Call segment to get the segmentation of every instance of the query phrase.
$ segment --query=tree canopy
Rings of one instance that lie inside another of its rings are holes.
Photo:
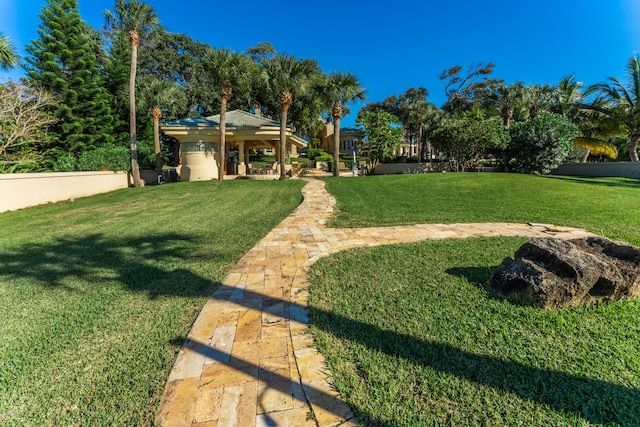
[[[376,167],[379,162],[387,159],[391,159],[395,150],[397,150],[402,140],[402,128],[398,125],[402,124],[397,117],[392,114],[385,111],[371,111],[363,110],[358,115],[356,122],[357,126],[362,129],[365,135],[363,141],[360,141],[360,149],[368,151],[372,164],[372,170]]]
[[[70,152],[78,155],[80,152],[113,143],[113,118],[111,114],[111,96],[102,85],[102,80],[99,75],[97,61],[91,47],[88,28],[80,16],[77,7],[77,0],[48,0],[41,13],[42,22],[38,31],[39,37],[26,47],[28,54],[25,67],[30,85],[42,88],[52,93],[57,103],[48,107],[57,121],[49,127],[50,141],[48,150],[54,158],[63,153]]]

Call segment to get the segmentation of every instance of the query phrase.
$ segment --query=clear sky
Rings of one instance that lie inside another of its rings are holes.
[[[441,106],[445,98],[439,76],[443,70],[455,65],[467,66],[476,62],[496,63],[493,76],[509,83],[520,80],[527,84],[546,83],[556,84],[562,77],[572,74],[587,85],[602,81],[611,76],[624,78],[624,68],[629,58],[640,50],[640,0],[542,0],[530,1],[496,0],[395,0],[390,2],[378,0],[344,0],[337,2],[310,2],[295,0],[248,0],[238,1],[148,0],[158,14],[163,25],[171,32],[183,33],[212,46],[244,51],[262,41],[271,41],[276,51],[307,58],[316,58],[325,72],[342,70],[356,74],[367,91],[367,102],[383,100],[387,96],[404,93],[407,88],[423,86],[429,90],[431,102]],[[0,31],[9,36],[23,55],[25,45],[37,36],[40,10],[47,0],[0,0]],[[86,22],[95,27],[102,27],[104,10],[113,8],[113,0],[79,0],[80,13]],[[0,81],[22,76],[22,69],[0,74]],[[342,122],[351,126],[359,106],[354,106],[354,113]]]

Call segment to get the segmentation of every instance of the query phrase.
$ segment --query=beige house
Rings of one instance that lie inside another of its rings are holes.
[[[365,135],[360,129],[345,127],[340,129],[340,135],[339,152],[345,154],[351,154],[355,151],[359,153],[358,145]],[[334,127],[333,123],[326,123],[319,134],[320,144],[319,148],[331,153],[333,152],[333,143]]]
[[[280,122],[239,110],[234,110],[226,113],[226,147],[228,151],[226,157],[226,165],[220,165],[219,145],[220,141],[220,115],[205,117],[191,117],[170,122],[160,126],[165,134],[175,137],[180,142],[180,154],[182,163],[181,176],[181,181],[192,181],[217,179],[220,166],[225,168],[225,174],[246,175],[250,173],[249,158],[249,151],[253,149],[273,150],[278,158],[280,141]],[[286,152],[288,157],[296,157],[298,148],[307,147],[307,142],[292,133],[291,129],[287,127]],[[273,173],[279,173],[279,169],[274,165]],[[233,157],[229,156],[232,152]]]

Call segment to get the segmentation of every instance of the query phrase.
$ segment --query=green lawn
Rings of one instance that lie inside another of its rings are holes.
[[[332,179],[327,180],[327,188],[337,199],[338,212],[330,225],[341,227],[361,227],[419,223],[494,222],[539,222],[582,227],[599,234],[640,245],[640,219],[636,213],[640,203],[640,181],[622,178],[580,178],[491,173],[445,173],[435,174],[395,175]]]
[[[78,200],[0,214],[0,337],[0,425],[31,426],[56,425],[109,425],[136,426],[152,424],[165,383],[182,341],[207,298],[239,258],[300,203],[303,181],[283,182],[244,181],[184,183],[125,190]]]
[[[319,349],[327,356],[335,384],[365,426],[512,426],[516,425],[555,426],[640,426],[640,302],[621,302],[550,312],[514,305],[493,295],[486,286],[492,272],[505,256],[510,256],[527,239],[497,237],[438,241],[351,250],[321,259],[311,270],[311,324]],[[337,198],[340,209],[334,225],[371,225],[418,222],[531,221],[575,225],[631,242],[640,243],[638,212],[640,187],[637,181],[620,179],[582,179],[482,173],[373,177],[358,179],[327,180],[328,187]]]

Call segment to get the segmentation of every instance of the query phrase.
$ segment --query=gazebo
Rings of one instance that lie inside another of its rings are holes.
[[[228,166],[220,164],[219,146],[220,140],[220,115],[205,117],[192,117],[169,122],[161,126],[165,134],[175,137],[180,142],[180,153],[182,161],[181,176],[181,181],[193,181],[217,179],[219,168]],[[240,110],[234,110],[226,113],[226,147],[229,152],[237,151],[237,171],[226,171],[240,175],[248,175],[248,167],[249,149],[274,149],[279,164],[280,123],[276,121]],[[291,129],[287,127],[286,149],[289,156],[296,156],[298,148],[307,147],[307,142],[292,133]]]

